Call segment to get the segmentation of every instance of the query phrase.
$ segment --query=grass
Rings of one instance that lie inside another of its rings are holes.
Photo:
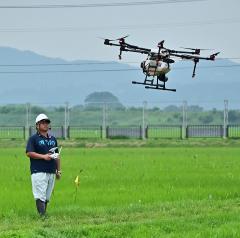
[[[240,162],[239,157],[240,147],[219,146],[213,147],[209,146],[205,148],[193,146],[150,148],[64,148],[62,152],[62,163],[63,177],[61,181],[57,181],[55,189],[46,219],[40,219],[36,214],[34,201],[32,197],[29,170],[29,162],[24,153],[24,148],[0,148],[0,185],[1,191],[0,208],[0,237],[154,237],[237,237],[240,232],[240,190]],[[74,179],[77,175],[81,176],[76,201]]]

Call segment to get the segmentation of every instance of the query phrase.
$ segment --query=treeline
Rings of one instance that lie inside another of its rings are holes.
[[[23,104],[10,104],[8,105],[4,105],[0,106],[0,113],[25,113],[27,109],[36,114],[39,113],[52,111],[50,112],[64,112],[65,110],[65,106],[60,106],[56,107],[50,106],[47,107]],[[102,110],[104,106],[105,107],[109,109],[124,110],[122,111],[128,110],[137,111],[142,110],[142,106],[136,107],[133,106],[127,107],[121,104],[115,103],[104,103],[98,102],[100,103],[87,103],[84,105],[76,105],[69,108],[70,110],[75,111],[79,111],[85,110],[89,111]],[[181,106],[170,105],[162,108],[156,107],[147,108],[148,111],[153,111],[174,112],[179,112],[183,111]],[[204,108],[197,105],[191,105],[187,107],[187,111],[192,112],[203,112]],[[212,111],[217,111],[217,109],[212,109]]]
[[[101,104],[89,105],[91,104],[73,106],[68,109],[69,125],[102,125],[104,119],[107,125],[142,125],[143,111],[142,106],[136,107],[127,107],[123,106],[119,107],[115,107],[111,104]],[[16,105],[8,105],[0,106],[0,126],[7,125],[16,125],[23,126],[27,124],[26,121],[28,116],[29,124],[33,125],[36,115],[40,113],[45,113],[52,118],[55,125],[63,125],[65,120],[65,112],[66,108],[64,106],[52,107],[54,106],[45,107],[30,105]],[[161,124],[181,124],[183,119],[183,111],[182,106],[170,105],[162,108],[154,107],[145,109],[144,114],[146,124],[156,125]],[[223,124],[223,111],[215,108],[207,110],[197,105],[189,105],[187,108],[187,124]],[[240,124],[240,110],[229,110],[228,117],[229,124]]]

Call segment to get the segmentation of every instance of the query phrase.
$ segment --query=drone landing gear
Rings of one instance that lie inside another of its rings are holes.
[[[161,81],[158,77],[157,79],[157,83],[155,85],[154,82],[154,77],[152,80],[148,79],[147,80],[147,75],[144,81],[145,82],[140,82],[132,81],[132,84],[138,84],[145,85],[145,88],[148,89],[154,89],[168,91],[176,92],[176,89],[170,89],[166,88],[165,84],[166,82],[167,81],[162,81],[164,83],[160,84],[159,81]]]
[[[165,87],[165,82],[162,84],[155,84],[151,86],[145,86],[146,89],[153,89],[162,90],[176,92],[176,89],[169,89]]]

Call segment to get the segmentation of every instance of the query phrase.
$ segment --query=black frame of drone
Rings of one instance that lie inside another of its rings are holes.
[[[126,36],[121,38],[113,40],[108,39],[104,39],[104,44],[107,45],[112,46],[116,46],[120,47],[119,59],[121,60],[122,58],[122,53],[123,51],[128,52],[133,52],[143,54],[151,55],[156,55],[156,60],[159,61],[161,60],[170,64],[176,62],[172,59],[169,58],[172,56],[178,58],[189,60],[193,60],[194,64],[192,76],[192,78],[194,78],[196,74],[196,67],[200,60],[209,60],[214,61],[216,56],[221,52],[214,53],[208,57],[200,57],[200,52],[204,49],[184,48],[189,50],[191,51],[180,50],[182,51],[176,50],[172,50],[164,47],[164,40],[158,43],[158,53],[152,52],[151,53],[151,49],[145,48],[130,44],[126,43],[125,40],[128,36]],[[165,83],[163,80],[163,84],[159,84],[159,79],[157,76],[157,83],[153,84],[154,79],[150,80],[147,79],[148,76],[147,73],[144,82],[145,83],[133,81],[132,83],[135,84],[140,84],[145,85],[145,88],[164,90],[172,91],[176,91],[176,89],[168,89],[165,87]],[[162,48],[163,49],[167,51],[168,53],[165,57],[160,54]],[[111,43],[114,41],[118,41],[118,45],[117,43]]]

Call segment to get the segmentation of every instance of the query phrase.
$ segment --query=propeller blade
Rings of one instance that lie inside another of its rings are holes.
[[[216,56],[221,53],[219,52],[215,53],[212,55]]]
[[[119,40],[124,39],[130,36],[131,35],[127,35],[123,37],[121,37],[115,40]]]
[[[162,41],[158,43],[158,47],[161,48],[163,48],[163,43],[164,45],[165,40],[162,40]]]
[[[215,58],[219,53],[220,55],[220,52],[216,52],[218,53],[215,53],[211,55],[210,54],[210,59],[213,60],[215,60]]]

